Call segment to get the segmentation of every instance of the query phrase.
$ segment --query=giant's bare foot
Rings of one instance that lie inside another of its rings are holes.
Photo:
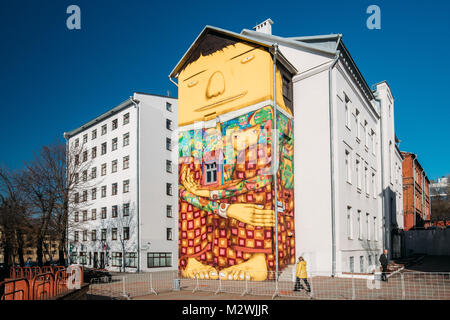
[[[261,253],[255,253],[250,259],[245,262],[224,269],[219,272],[220,279],[225,280],[244,280],[246,279],[256,281],[263,281],[267,279],[267,266],[265,256],[265,254]]]
[[[186,267],[182,272],[182,275],[187,278],[196,278],[197,276],[201,279],[218,279],[218,274],[217,270],[213,267],[206,265],[205,265],[198,261],[194,258],[189,258]]]

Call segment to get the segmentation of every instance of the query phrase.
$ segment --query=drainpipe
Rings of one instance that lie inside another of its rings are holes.
[[[340,51],[336,50],[336,55],[329,67],[328,73],[329,75],[329,118],[330,130],[329,134],[330,142],[330,170],[331,186],[330,190],[331,194],[331,225],[332,247],[332,277],[334,277],[336,273],[336,242],[335,219],[335,200],[334,161],[334,137],[333,130],[334,132],[333,121],[333,104],[332,75],[332,70],[335,65],[338,61],[340,56]],[[341,37],[340,36],[338,40],[337,47],[338,47]]]
[[[276,249],[275,247],[276,265],[276,283],[278,284],[279,261],[278,244],[278,204],[277,195],[278,191],[277,186],[278,157],[278,143],[277,120],[277,110],[276,87],[276,66],[278,50],[278,45],[276,42],[273,46],[273,107],[274,111],[273,130],[275,136],[272,140],[272,164],[274,169],[273,176],[274,186],[275,194],[274,192],[275,228],[275,241]]]
[[[136,163],[136,170],[137,200],[137,206],[136,204],[137,212],[137,259],[138,257],[137,272],[141,271],[140,270],[141,260],[140,261],[141,256],[140,251],[140,211],[139,202],[140,196],[139,198],[140,193],[139,176],[139,168],[140,164],[139,157],[139,133],[140,135],[139,126],[140,122],[139,113],[140,115],[139,103],[136,102],[133,98],[134,97],[130,97],[130,100],[134,105],[136,109],[137,119],[137,133],[136,137],[137,141],[136,150],[137,150]]]

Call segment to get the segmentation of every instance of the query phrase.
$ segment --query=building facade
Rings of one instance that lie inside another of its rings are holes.
[[[418,161],[416,153],[402,152],[403,157],[404,159],[402,165],[403,176],[404,210],[404,230],[409,230],[415,228],[423,228],[426,223],[430,220],[430,197],[429,180],[423,168]]]
[[[177,254],[177,222],[174,214],[177,210],[176,188],[177,182],[177,167],[173,163],[174,146],[173,137],[177,124],[177,102],[176,98],[140,93],[134,93],[133,97],[73,131],[64,134],[69,149],[78,148],[75,164],[76,178],[85,181],[82,188],[72,191],[68,231],[69,246],[68,250],[71,262],[85,265],[89,267],[120,271],[146,271],[176,268]]]
[[[196,82],[194,78],[184,77],[179,73],[183,66],[192,62],[188,59],[189,53],[196,54],[199,40],[207,33],[216,33],[229,40],[243,42],[270,53],[274,61],[275,52],[297,72],[291,74],[291,82],[289,86],[283,84],[283,93],[291,90],[294,140],[293,171],[294,188],[295,256],[303,256],[308,262],[308,269],[337,275],[349,272],[366,272],[369,266],[376,264],[383,248],[390,246],[390,231],[393,227],[402,229],[402,221],[398,222],[402,214],[401,165],[402,158],[396,145],[393,110],[393,103],[387,103],[387,97],[391,95],[386,83],[377,85],[377,90],[370,89],[342,41],[342,35],[333,35],[287,38],[271,35],[271,22],[270,18],[252,30],[245,29],[239,34],[213,27],[206,27],[170,75],[178,80],[179,89],[180,115],[188,98],[182,94],[181,86]],[[387,218],[392,224],[385,222],[387,212],[383,212],[383,204],[392,202],[392,218]],[[258,68],[259,77],[263,78],[272,73],[270,68]],[[212,108],[209,120],[217,123],[222,121]],[[387,196],[383,191],[388,184],[391,190],[389,201],[382,199]],[[238,58],[256,59],[256,55],[251,55],[250,50]],[[382,135],[385,151],[381,149]],[[383,117],[387,117],[382,127],[381,123]]]

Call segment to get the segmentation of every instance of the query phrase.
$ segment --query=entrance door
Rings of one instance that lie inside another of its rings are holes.
[[[105,256],[104,252],[101,252],[100,255],[100,269],[103,269],[105,266]]]
[[[96,252],[94,252],[94,264],[93,266],[96,270],[98,267],[98,253]]]

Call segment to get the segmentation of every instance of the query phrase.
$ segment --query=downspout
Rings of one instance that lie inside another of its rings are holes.
[[[139,128],[140,120],[139,116],[140,114],[139,103],[135,103],[137,102],[132,98],[134,97],[130,97],[130,100],[134,105],[137,111],[136,113],[137,115],[137,133],[136,137],[137,141],[136,150],[137,150],[136,161],[136,174],[137,196],[136,194],[137,200],[137,206],[136,204],[137,210],[137,259],[138,257],[137,272],[141,271],[140,270],[141,262],[140,257],[141,259],[140,248],[140,201],[139,203],[140,195],[139,172],[140,161],[139,160],[139,137],[140,133]]]
[[[334,164],[334,137],[333,130],[334,132],[333,121],[333,103],[332,74],[332,70],[335,65],[338,61],[340,56],[340,51],[336,50],[336,55],[329,67],[328,73],[329,87],[329,116],[330,130],[329,134],[330,142],[330,173],[331,185],[330,189],[331,195],[331,226],[332,248],[332,277],[334,277],[336,273],[336,241],[335,218],[335,197]],[[341,37],[339,37],[338,41],[337,46],[338,48]]]
[[[278,243],[278,204],[277,195],[278,191],[277,186],[278,157],[278,143],[277,120],[277,109],[276,86],[276,68],[278,49],[278,45],[276,42],[273,46],[273,104],[274,114],[273,127],[274,137],[272,140],[272,163],[274,170],[273,174],[274,188],[275,192],[274,193],[275,229],[275,241],[276,249],[275,247],[276,265],[276,284],[278,285],[279,262]]]

